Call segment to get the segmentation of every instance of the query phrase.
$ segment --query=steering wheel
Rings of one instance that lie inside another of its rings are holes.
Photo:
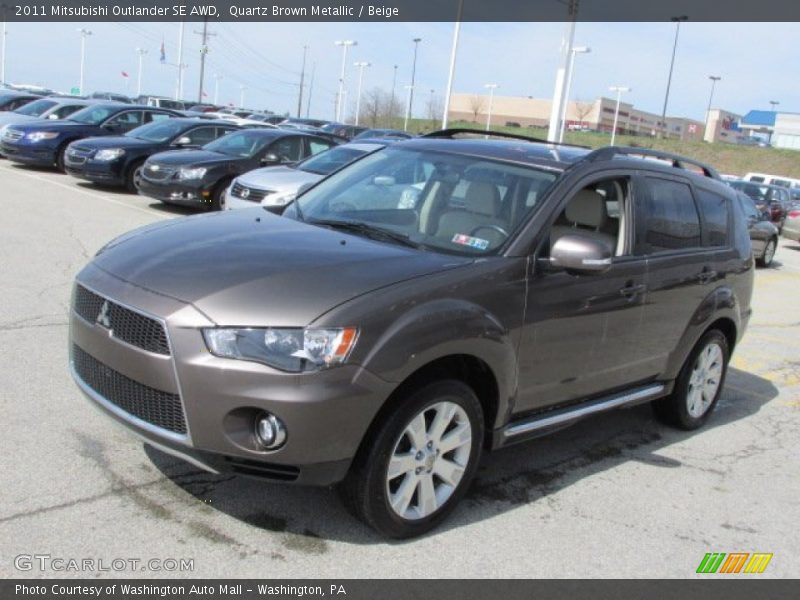
[[[502,235],[507,238],[509,235],[507,231],[501,227],[497,225],[486,224],[484,225],[480,225],[475,228],[471,231],[469,235],[473,236],[479,231],[483,229],[487,229],[492,230]]]

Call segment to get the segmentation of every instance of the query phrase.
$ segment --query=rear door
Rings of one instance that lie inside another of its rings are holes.
[[[700,305],[720,275],[714,268],[714,254],[703,246],[701,219],[689,180],[677,175],[644,172],[639,178],[639,194],[635,197],[636,227],[633,254],[648,260],[648,289],[641,330],[640,348],[649,373],[654,376],[664,372],[670,355],[675,349]]]

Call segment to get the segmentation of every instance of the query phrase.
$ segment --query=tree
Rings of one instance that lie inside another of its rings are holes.
[[[592,111],[594,107],[594,103],[586,102],[579,99],[575,103],[573,109],[579,123],[579,124],[583,125],[584,121]]]
[[[469,106],[470,104],[470,109],[474,116],[473,120],[476,121],[478,120],[478,116],[483,109],[485,102],[485,98],[482,96],[477,94],[470,97]]]
[[[428,115],[431,121],[432,128],[436,129],[438,124],[441,122],[443,114],[443,103],[440,97],[432,94],[428,101]]]

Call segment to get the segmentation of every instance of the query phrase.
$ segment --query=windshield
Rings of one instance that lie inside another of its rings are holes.
[[[118,106],[113,106],[94,105],[76,112],[69,117],[70,121],[91,125],[98,125],[119,110]]]
[[[301,163],[298,167],[301,170],[308,172],[322,175],[326,175],[335,171],[359,157],[367,153],[367,150],[360,149],[344,146],[339,146],[323,152]]]
[[[52,100],[43,99],[31,102],[21,107],[14,111],[15,113],[28,116],[38,117],[58,103]]]
[[[231,156],[246,158],[252,158],[265,148],[268,144],[274,140],[275,136],[265,135],[263,129],[247,130],[235,133],[229,134],[205,145],[203,149]]]
[[[764,185],[758,185],[757,183],[740,181],[730,183],[733,188],[743,192],[757,203],[762,204],[777,198],[777,194],[774,194],[772,189],[768,186]]]
[[[126,136],[157,143],[165,142],[178,135],[186,128],[186,124],[172,119],[165,119],[141,126],[125,134]]]
[[[417,246],[460,255],[487,255],[500,248],[520,224],[537,208],[557,177],[553,172],[488,160],[483,158],[397,148],[387,148],[362,159],[332,175],[304,194],[283,215],[330,227],[337,227],[369,237],[369,230],[391,233]]]

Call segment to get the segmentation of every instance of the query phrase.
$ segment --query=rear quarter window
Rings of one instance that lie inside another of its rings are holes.
[[[640,255],[702,247],[700,220],[690,186],[681,182],[653,177],[645,177],[642,188],[636,198],[638,226],[635,247],[635,254]]]
[[[727,246],[729,238],[729,218],[730,204],[727,198],[719,194],[702,189],[696,189],[698,205],[702,214],[706,233],[706,246]]]

